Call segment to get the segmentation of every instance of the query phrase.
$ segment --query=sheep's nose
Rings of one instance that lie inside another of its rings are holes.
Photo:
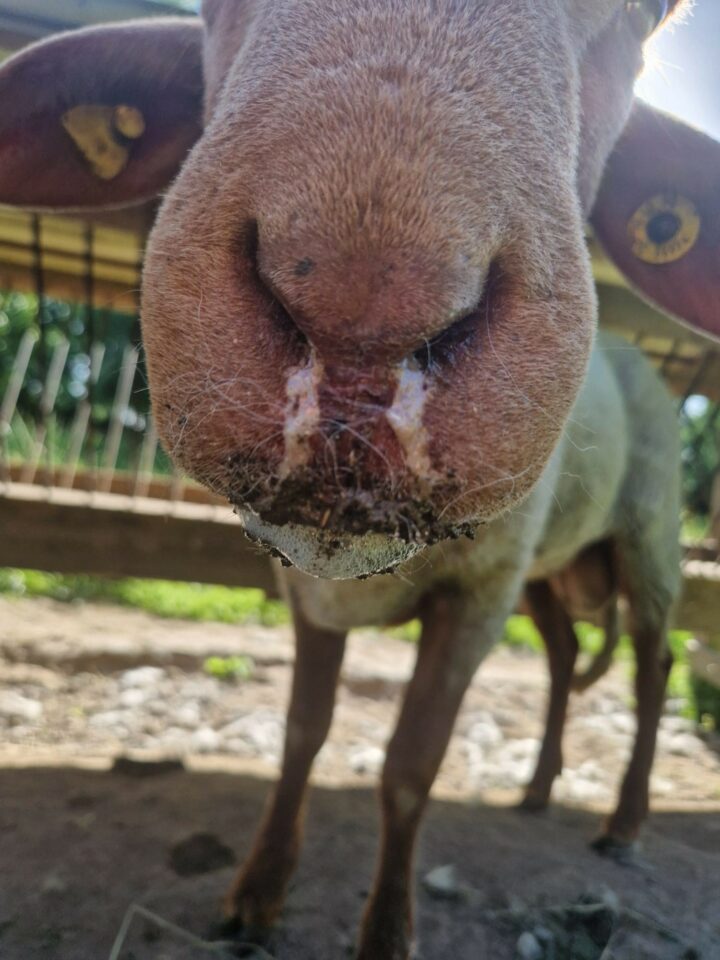
[[[273,301],[275,310],[287,326],[298,332],[324,356],[352,361],[371,354],[376,361],[398,362],[423,349],[476,311],[484,287],[485,271],[459,257],[454,263],[447,258],[429,256],[426,251],[384,250],[363,253],[336,251],[331,245],[307,244],[265,244],[262,240],[257,249],[256,266],[258,280]]]

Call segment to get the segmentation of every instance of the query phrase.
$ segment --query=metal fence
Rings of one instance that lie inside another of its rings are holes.
[[[151,415],[138,314],[142,238],[135,233],[101,225],[7,212],[0,214],[0,478],[7,496],[13,483],[34,484],[182,500],[214,502],[212,498],[176,472],[160,448]]]
[[[30,484],[208,503],[218,502],[177,473],[160,448],[151,415],[138,315],[143,230],[153,211],[135,216],[134,223],[117,225],[113,220],[96,223],[0,210],[0,476],[6,496],[12,483]],[[683,436],[686,503],[693,516],[700,518],[710,514],[713,482],[720,465],[720,364],[716,350],[652,312],[638,325],[649,309],[612,281],[601,286],[602,323],[616,327],[644,350],[679,396],[678,406]]]
[[[273,587],[268,563],[244,542],[239,525],[225,504],[177,472],[160,448],[151,413],[138,315],[141,264],[146,230],[154,212],[150,209],[87,222],[0,209],[0,528],[0,565],[33,566],[52,570],[152,576]],[[720,460],[720,353],[635,299],[595,251],[602,324],[619,330],[646,352],[677,395],[683,442],[685,495],[694,534],[706,533]],[[698,562],[716,559],[716,548],[706,543]]]

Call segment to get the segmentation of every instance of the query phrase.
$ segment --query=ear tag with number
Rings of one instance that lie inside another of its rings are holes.
[[[139,140],[145,132],[146,126],[142,112],[137,108],[125,105],[113,107],[102,105],[80,105],[66,112],[61,119],[62,125],[99,179],[109,181],[115,179],[127,166],[130,156],[129,141]]]

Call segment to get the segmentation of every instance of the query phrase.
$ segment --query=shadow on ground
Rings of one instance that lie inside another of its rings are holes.
[[[135,902],[199,935],[204,932],[234,871],[218,857],[213,872],[181,876],[169,865],[176,844],[198,833],[210,833],[243,856],[270,786],[265,781],[225,773],[176,771],[138,779],[127,775],[62,768],[0,769],[0,956],[5,960],[107,960],[125,912]],[[585,894],[619,905],[619,916],[607,950],[601,946],[589,960],[717,960],[720,955],[720,818],[717,811],[656,813],[646,831],[643,865],[628,869],[600,859],[586,848],[598,826],[596,814],[557,806],[544,816],[525,816],[510,808],[435,801],[427,819],[417,869],[418,877],[443,864],[454,864],[462,884],[477,892],[456,900],[442,900],[419,890],[419,956],[426,960],[513,960],[521,932],[541,927],[552,906],[568,906]],[[280,929],[269,947],[276,960],[338,960],[348,956],[373,868],[377,825],[374,791],[314,789],[305,852]],[[140,920],[132,929],[121,955],[122,960],[203,960],[197,950],[188,952],[171,936]]]

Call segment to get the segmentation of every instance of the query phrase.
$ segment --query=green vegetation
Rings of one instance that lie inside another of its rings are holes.
[[[134,315],[103,310],[90,313],[85,306],[45,298],[40,310],[37,296],[14,292],[0,292],[0,399],[5,395],[21,342],[27,336],[33,337],[35,343],[9,431],[0,438],[0,452],[5,459],[20,462],[32,457],[37,426],[42,426],[46,431],[42,463],[58,465],[68,462],[71,427],[81,404],[89,403],[89,427],[81,455],[81,464],[89,467],[100,466],[104,443],[112,415],[119,374],[128,348],[140,345],[139,320]],[[144,359],[141,354],[131,388],[129,403],[122,408],[123,436],[116,467],[128,470],[137,463],[148,421],[149,399]],[[68,346],[67,358],[60,378],[52,411],[45,410],[45,394],[52,357],[65,342]],[[163,451],[158,451],[153,472],[167,474],[170,470],[169,462]],[[99,344],[103,353],[95,354],[101,361],[93,372],[93,356]]]
[[[18,406],[24,416],[31,417],[41,413],[41,398],[51,355],[60,342],[67,341],[69,345],[68,359],[60,383],[54,410],[61,419],[70,419],[78,404],[87,394],[91,365],[90,350],[92,343],[102,343],[105,348],[101,374],[93,390],[94,415],[99,424],[107,422],[115,391],[117,377],[126,345],[139,343],[139,323],[134,315],[105,311],[95,311],[91,317],[85,305],[71,304],[45,297],[40,310],[37,296],[16,292],[0,292],[0,396],[5,391],[20,342],[27,332],[37,341],[23,385]],[[137,389],[140,405],[139,414],[148,411],[148,398],[140,399],[145,390]],[[140,387],[146,385],[144,374],[139,373]]]
[[[254,623],[270,626],[288,622],[289,617],[285,606],[281,602],[266,599],[264,592],[256,589],[242,589],[154,580],[129,579],[113,580],[81,575],[68,576],[31,571],[0,569],[0,592],[16,596],[45,597],[65,602],[107,602],[140,609],[155,615],[170,618],[243,624]]]
[[[203,667],[205,673],[225,682],[236,682],[251,679],[255,665],[250,657],[243,656],[221,657],[215,656],[205,660]]]
[[[110,580],[88,576],[71,576],[0,568],[0,593],[12,596],[45,597],[65,602],[106,602],[136,608],[161,617],[240,624],[280,625],[289,623],[289,612],[282,602],[267,599],[261,590],[139,579]],[[713,722],[720,727],[720,697],[716,691],[697,690],[693,685],[685,649],[690,634],[674,630],[669,637],[675,661],[669,683],[669,695],[683,702],[685,715],[716,718]],[[543,642],[529,617],[513,615],[506,626],[504,642],[513,647],[543,652]],[[205,671],[221,679],[247,679],[253,668],[243,657],[212,658],[205,663]],[[603,642],[603,632],[588,624],[579,624],[577,628],[582,650],[591,655],[598,652]],[[417,642],[420,630],[419,621],[414,621],[390,631],[392,635],[409,642]],[[615,656],[631,671],[633,662],[631,640],[623,636]]]
[[[691,678],[686,649],[686,644],[692,635],[685,631],[676,630],[670,632],[669,640],[674,662],[668,685],[668,696],[683,702],[683,715],[695,716]],[[542,639],[529,617],[514,616],[507,623],[504,641],[512,646],[529,648],[540,653],[543,649]],[[578,623],[576,628],[582,652],[589,655],[596,655],[602,647],[604,635],[602,630],[587,623]],[[634,668],[634,661],[631,638],[625,634],[621,639],[615,654],[615,658],[627,665],[629,674]]]
[[[720,689],[691,674],[690,679],[691,692],[695,706],[695,712],[703,728],[709,731],[720,730]]]
[[[683,497],[688,521],[697,523],[709,515],[713,479],[720,464],[720,407],[711,405],[703,396],[690,396],[685,404],[680,417],[683,476]]]
[[[681,535],[683,542],[694,542],[701,541],[708,537],[710,532],[709,528],[710,522],[709,516],[705,515],[691,514],[686,511],[682,517],[681,526]]]

